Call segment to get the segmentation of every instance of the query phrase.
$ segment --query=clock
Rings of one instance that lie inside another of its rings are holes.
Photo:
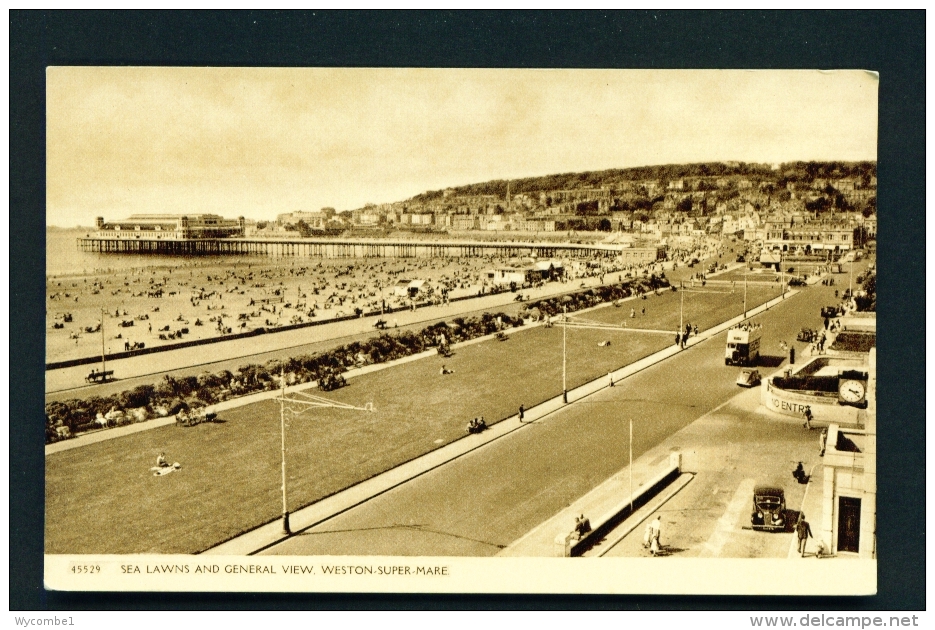
[[[841,401],[854,404],[861,403],[864,399],[866,392],[866,386],[864,382],[856,380],[842,379],[839,384],[839,397]]]

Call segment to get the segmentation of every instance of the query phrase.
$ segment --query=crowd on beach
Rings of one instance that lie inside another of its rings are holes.
[[[154,259],[154,266],[81,275],[47,276],[47,362],[99,355],[103,346],[108,354],[187,340],[221,336],[262,328],[269,330],[284,326],[375,313],[427,304],[444,304],[455,298],[484,295],[510,289],[496,285],[486,272],[494,268],[523,265],[531,261],[491,257],[469,258],[384,259],[272,259],[236,261],[203,258],[173,267]],[[586,277],[604,277],[609,273],[622,272],[607,281],[638,273],[643,268],[621,264],[612,259],[574,260],[566,266],[562,282],[570,283]],[[424,285],[415,292],[407,291],[402,281],[424,280]],[[648,266],[654,272],[663,270],[660,263]]]

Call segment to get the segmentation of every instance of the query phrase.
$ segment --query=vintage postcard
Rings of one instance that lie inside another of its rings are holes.
[[[876,592],[876,394],[877,74],[864,71],[709,71],[267,68],[52,67],[47,70],[47,163],[45,585],[52,590],[768,594],[868,595]]]

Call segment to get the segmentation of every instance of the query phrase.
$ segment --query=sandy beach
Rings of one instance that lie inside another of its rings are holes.
[[[164,261],[155,258],[149,267],[72,275],[60,274],[47,276],[46,361],[53,362],[99,355],[103,350],[110,353],[251,331],[258,328],[268,329],[390,309],[411,307],[414,301],[393,289],[402,280],[423,280],[426,284],[416,301],[437,303],[456,298],[489,293],[497,288],[485,278],[484,270],[528,261],[490,258],[467,259],[392,259],[342,260],[254,258],[240,262],[210,258],[192,259],[177,266],[166,266]],[[599,269],[580,262],[568,266],[568,280],[625,270],[626,266],[616,266],[608,260]]]

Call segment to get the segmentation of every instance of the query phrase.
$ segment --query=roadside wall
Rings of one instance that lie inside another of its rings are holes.
[[[806,406],[811,406],[813,415],[814,421],[850,425],[858,424],[858,415],[859,409],[851,406],[838,404],[838,395],[834,393],[798,393],[777,388],[770,383],[770,379],[764,379],[761,389],[761,399],[764,406],[771,411],[802,420]]]

